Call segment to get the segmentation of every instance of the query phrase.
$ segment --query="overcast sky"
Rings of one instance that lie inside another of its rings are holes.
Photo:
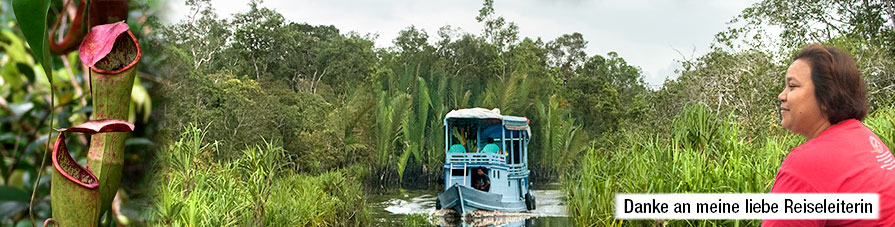
[[[641,68],[649,84],[654,88],[662,84],[666,77],[674,78],[673,70],[680,67],[676,60],[696,58],[707,52],[715,34],[725,29],[728,22],[757,0],[544,0],[496,0],[494,4],[495,13],[519,25],[520,37],[541,38],[546,42],[565,34],[580,32],[588,43],[586,51],[589,56],[602,55],[612,51],[616,52],[630,64]],[[326,0],[318,1],[296,0],[266,0],[260,6],[274,9],[290,21],[315,25],[334,25],[344,33],[355,31],[361,34],[377,34],[376,47],[389,47],[399,31],[413,25],[426,31],[430,38],[430,43],[436,41],[438,28],[447,25],[467,33],[480,34],[483,26],[474,20],[483,3],[479,0],[424,1],[404,0]],[[230,18],[232,14],[249,10],[246,0],[211,0],[219,16]],[[166,22],[176,22],[186,17],[189,9],[184,5],[184,0],[172,0],[167,2],[170,14],[165,16]]]

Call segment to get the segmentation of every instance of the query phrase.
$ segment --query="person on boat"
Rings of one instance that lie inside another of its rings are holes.
[[[895,226],[895,161],[888,147],[882,143],[878,136],[862,123],[868,111],[865,85],[851,56],[839,49],[818,44],[813,44],[806,47],[795,57],[784,78],[785,88],[777,97],[780,102],[781,124],[783,128],[807,138],[806,142],[791,150],[781,165],[775,178],[771,193],[875,193],[879,195],[879,219],[863,220],[765,220],[761,226]]]
[[[490,179],[486,173],[484,167],[477,167],[475,176],[473,179],[473,188],[483,191],[489,191],[490,187]]]

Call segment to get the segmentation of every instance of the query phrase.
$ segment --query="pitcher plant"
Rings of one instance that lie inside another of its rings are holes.
[[[136,66],[141,57],[141,50],[138,42],[126,23],[121,22],[93,27],[80,46],[79,53],[82,62],[90,68],[90,87],[93,100],[93,119],[127,119],[132,89],[134,83]],[[116,132],[98,134],[92,137],[88,154],[87,168],[99,179],[99,190],[101,199],[100,214],[110,209],[113,198],[118,190],[121,177],[125,143],[127,136],[127,132]]]
[[[67,226],[92,226],[98,224],[97,219],[110,208],[121,179],[124,147],[128,132],[133,131],[133,125],[116,119],[127,119],[136,66],[142,55],[138,42],[126,23],[122,22],[102,25],[96,25],[127,19],[127,0],[80,0],[73,20],[66,26],[59,26],[65,13],[57,15],[58,20],[48,34],[47,18],[51,0],[12,0],[12,7],[22,32],[31,48],[35,61],[40,64],[50,84],[49,128],[53,128],[55,93],[53,87],[53,63],[49,53],[63,54],[72,50],[78,45],[80,59],[89,69],[90,92],[93,99],[92,119],[112,119],[90,122],[68,129],[61,130],[52,155],[54,170],[51,183],[51,204],[55,220],[50,219],[44,224],[55,223]],[[71,158],[66,149],[63,135],[65,131],[96,133],[91,139],[86,168],[79,165]],[[33,209],[38,183],[35,183],[29,206],[30,223],[35,223]],[[62,41],[55,39],[61,27],[69,28]],[[93,131],[85,129],[102,124],[112,125],[109,131],[101,127]],[[129,130],[120,130],[116,125],[129,124]],[[76,0],[66,1],[65,9]],[[38,171],[38,182],[43,171]],[[44,161],[38,169],[43,169]],[[81,35],[88,29],[86,36]],[[44,159],[49,152],[44,152]]]
[[[134,125],[126,121],[105,119],[90,121],[71,128],[58,130],[59,134],[52,152],[53,174],[52,173],[51,195],[52,217],[44,222],[45,227],[51,224],[58,226],[93,226],[99,223],[101,202],[100,185],[98,178],[89,170],[76,162],[69,153],[65,143],[65,132],[77,132],[94,134],[94,138],[103,134],[114,133],[123,133],[133,131]]]

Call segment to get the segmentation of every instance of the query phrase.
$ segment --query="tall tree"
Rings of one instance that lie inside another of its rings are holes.
[[[793,49],[797,49],[808,43],[825,42],[838,37],[852,37],[886,46],[895,52],[895,33],[892,28],[895,24],[895,3],[889,0],[764,0],[747,8],[728,24],[736,25],[742,23],[716,35],[716,39],[724,46],[748,48],[756,47],[765,49],[777,47],[781,49],[781,54]],[[767,37],[776,33],[767,31],[767,27],[776,27],[782,29],[776,37]],[[747,46],[740,46],[741,42]]]
[[[570,79],[574,76],[575,70],[582,66],[587,59],[587,55],[584,51],[588,42],[583,39],[582,34],[576,32],[572,34],[565,34],[546,44],[546,48],[549,54],[548,62],[549,66],[554,68],[562,82],[562,86],[566,85]]]
[[[483,0],[483,7],[479,10],[479,14],[476,18],[477,22],[484,23],[483,36],[499,49],[504,50],[510,45],[518,41],[518,26],[513,22],[506,21],[502,16],[497,16],[495,19],[494,0]]]
[[[639,68],[627,64],[626,61],[613,52],[609,52],[608,58],[597,56],[590,57],[582,66],[575,71],[577,76],[569,80],[565,93],[573,109],[573,114],[583,120],[584,128],[589,131],[591,135],[597,136],[604,132],[617,130],[622,122],[641,119],[646,110],[646,100],[648,93]]]
[[[232,64],[236,66],[240,75],[251,75],[255,80],[260,80],[262,75],[267,74],[270,67],[276,67],[278,62],[282,62],[282,56],[277,52],[281,49],[277,45],[281,43],[276,39],[283,37],[276,32],[283,26],[285,19],[281,14],[268,8],[259,7],[261,0],[254,0],[249,3],[250,8],[248,12],[235,14],[233,22],[233,27],[234,33],[233,38],[232,49],[237,56],[245,56],[241,58],[234,57]]]
[[[224,50],[231,33],[228,28],[229,22],[224,19],[220,19],[213,9],[209,0],[191,0],[186,2],[192,13],[182,22],[161,30],[161,36],[167,40],[169,44],[187,53],[189,63],[192,69],[212,73],[215,66],[209,66],[209,62],[214,62]]]

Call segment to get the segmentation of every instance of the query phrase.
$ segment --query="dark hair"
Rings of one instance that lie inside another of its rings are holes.
[[[851,118],[862,120],[867,116],[868,106],[866,98],[866,87],[852,58],[849,54],[839,49],[819,44],[812,44],[807,46],[795,57],[793,61],[801,59],[807,60],[811,68],[811,78],[815,88],[814,93],[821,111],[825,114],[832,125]]]

